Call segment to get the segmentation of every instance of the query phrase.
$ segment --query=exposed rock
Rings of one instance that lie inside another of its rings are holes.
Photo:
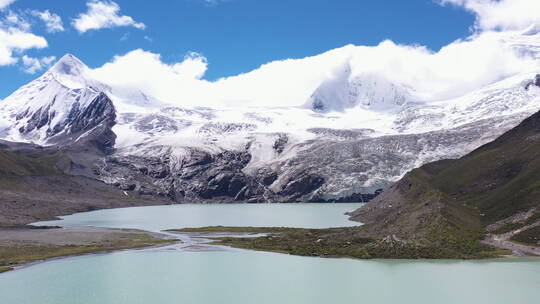
[[[529,90],[531,86],[533,86],[540,87],[540,74],[537,74],[534,79],[526,84],[525,87],[526,90]]]
[[[295,197],[299,197],[307,194],[312,192],[320,187],[324,184],[324,178],[320,176],[309,174],[303,173],[293,178],[284,186],[280,192],[282,194]]]

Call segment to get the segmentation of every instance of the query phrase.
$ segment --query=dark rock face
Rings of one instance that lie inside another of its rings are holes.
[[[310,200],[312,201],[310,202],[325,202],[348,203],[366,203],[374,199],[378,196],[383,192],[383,189],[378,189],[373,193],[353,193],[349,195],[344,196],[330,199],[320,198],[316,196]]]
[[[326,109],[325,105],[323,101],[317,98],[317,99],[314,100],[311,106],[314,111],[321,112],[325,111]]]
[[[26,125],[20,128],[18,132],[25,134],[30,132],[36,129],[39,129],[47,124],[54,116],[54,114],[49,113],[50,105],[39,109],[32,114]],[[17,119],[22,119],[30,115],[28,110],[24,112],[24,115],[18,115]]]
[[[227,201],[246,197],[246,187],[250,179],[241,171],[249,162],[251,158],[248,153],[227,151],[214,155],[203,151],[192,149],[186,157],[179,162],[172,161],[170,157],[158,158],[136,157],[121,157],[111,156],[106,159],[105,166],[96,168],[95,172],[105,180],[113,180],[118,179],[122,181],[115,184],[120,187],[125,189],[132,188],[139,193],[143,192],[168,197],[178,202]]]
[[[529,90],[530,87],[534,85],[535,86],[540,87],[540,74],[537,74],[534,79],[530,82],[526,84],[525,89],[528,90]]]
[[[259,179],[261,180],[264,185],[268,186],[275,182],[276,181],[278,177],[277,173],[272,171],[268,171],[270,172],[261,172],[262,175],[261,175]]]
[[[273,146],[273,149],[279,154],[281,154],[284,150],[285,147],[289,140],[288,136],[285,134],[279,134],[278,137]]]
[[[164,132],[173,132],[177,131],[182,128],[189,127],[192,123],[188,121],[176,121],[169,118],[165,116],[156,114],[152,114],[145,117],[141,119],[136,122],[135,127],[138,131],[142,132],[151,133],[149,134]]]
[[[220,173],[214,176],[210,176],[207,184],[202,184],[200,188],[196,190],[199,196],[206,199],[210,199],[214,197],[225,196],[231,197],[235,197],[239,194],[240,190],[245,187],[246,183],[246,179],[244,175],[236,173],[228,173]]]
[[[26,125],[20,128],[19,131],[24,134],[47,127],[46,133],[51,143],[66,145],[70,144],[79,137],[82,133],[90,131],[96,128],[101,128],[100,132],[94,132],[94,134],[99,133],[101,138],[95,143],[98,144],[103,152],[114,145],[114,140],[115,136],[109,129],[115,124],[116,114],[112,101],[103,93],[100,93],[83,109],[77,101],[71,105],[67,119],[63,121],[59,124],[53,125],[53,120],[57,114],[50,107],[55,103],[56,98],[52,100],[50,104],[31,113],[27,110],[17,116],[18,121],[29,116],[30,117]]]
[[[70,114],[70,118],[66,123],[70,126],[69,129],[70,133],[74,134],[88,130],[106,121],[107,124],[112,127],[114,123],[116,116],[115,110],[112,101],[103,93],[101,93],[82,111],[78,109],[78,104],[75,104]]]
[[[101,93],[84,109],[75,111],[78,107],[73,106],[70,124],[66,124],[63,131],[57,135],[52,137],[51,141],[58,143],[62,150],[69,160],[59,165],[65,173],[73,175],[80,175],[92,178],[96,178],[92,168],[97,164],[101,162],[103,157],[110,154],[114,151],[114,146],[116,138],[116,134],[111,129],[115,125],[116,113],[112,102],[105,94]]]
[[[77,111],[69,116],[73,118],[66,123],[69,136],[69,139],[75,139],[70,148],[71,150],[94,149],[104,155],[108,154],[112,151],[117,136],[113,133],[111,129],[115,124],[116,114],[114,106],[112,102],[104,93],[100,93],[85,109]],[[54,139],[61,142],[66,138],[60,134]],[[84,136],[79,138],[83,133],[87,133]]]
[[[300,171],[296,174],[287,178],[278,191],[271,190],[273,184],[279,179],[278,173],[269,169],[262,169],[255,175],[246,174],[243,170],[251,159],[251,155],[247,152],[226,151],[216,154],[190,148],[188,155],[179,161],[173,157],[155,158],[127,156],[121,157],[113,155],[106,158],[103,165],[96,166],[94,172],[101,179],[109,182],[124,190],[136,191],[139,193],[165,196],[179,203],[188,202],[192,203],[203,202],[231,202],[235,201],[252,202],[275,202],[308,201],[311,194],[323,185],[325,180],[322,176]]]
[[[304,173],[302,173],[295,177],[290,179],[290,180],[282,189],[280,193],[284,195],[298,197],[312,192],[320,187],[324,184],[324,179],[322,176]]]
[[[214,134],[225,133],[232,133],[240,131],[252,131],[256,129],[256,125],[244,123],[225,123],[221,122],[215,123],[207,123],[200,127],[199,130],[200,133]]]

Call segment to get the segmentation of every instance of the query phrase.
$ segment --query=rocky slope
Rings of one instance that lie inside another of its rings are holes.
[[[540,246],[540,236],[538,228],[540,223],[540,112],[528,118],[519,125],[492,142],[485,145],[459,159],[439,161],[425,165],[412,171],[377,198],[351,214],[352,219],[366,223],[365,230],[375,235],[382,236],[391,235],[403,240],[417,242],[441,241],[450,242],[463,238],[478,239],[488,233],[487,242],[496,245],[503,242],[496,242],[510,239],[536,246]]]
[[[167,204],[167,201],[139,195],[135,193],[125,193],[98,180],[82,176],[74,176],[63,172],[62,168],[66,168],[72,165],[69,149],[67,146],[62,149],[51,147],[44,148],[36,145],[15,143],[0,140],[0,226],[18,226],[41,220],[51,220],[60,215],[99,209],[158,204]]]

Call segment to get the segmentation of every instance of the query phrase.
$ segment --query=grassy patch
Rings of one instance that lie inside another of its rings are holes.
[[[540,244],[540,226],[536,226],[536,227],[531,228],[513,236],[510,240],[515,241],[523,244],[535,246],[539,246]]]
[[[112,240],[108,240],[102,243],[98,243],[90,245],[68,245],[58,246],[46,245],[24,244],[17,244],[10,246],[0,246],[0,267],[8,267],[20,265],[31,262],[60,257],[118,250],[141,248],[176,241],[172,240],[155,238],[146,234],[134,234],[127,238]]]
[[[0,267],[0,273],[9,272],[7,271],[11,271],[14,269],[11,267]]]
[[[333,236],[333,234],[340,233],[339,229],[297,229],[289,228],[278,233],[272,233],[264,237],[248,238],[223,237],[215,238],[217,244],[240,248],[255,250],[277,252],[305,256],[324,256],[328,257],[337,256],[361,258],[370,258],[362,246],[374,241],[366,238],[352,236],[348,238]],[[274,230],[272,228],[268,228],[266,232]]]
[[[24,155],[2,150],[0,150],[0,174],[5,175],[15,175],[19,176],[30,175],[53,175],[60,174],[60,171],[56,167],[56,163],[58,162],[60,155],[54,151],[48,152],[43,151],[34,155]]]
[[[379,258],[396,258],[400,259],[429,258],[489,258],[498,256],[500,252],[479,242],[480,235],[473,233],[464,235],[458,230],[433,231],[433,238],[428,242],[414,242],[373,239],[364,237],[362,227],[354,227],[319,229],[257,227],[228,227],[216,226],[211,227],[180,229],[170,230],[178,232],[209,233],[264,233],[268,235],[260,237],[213,237],[214,244],[252,250],[284,253],[303,256],[334,257],[345,257],[362,259]]]
[[[289,231],[295,228],[275,227],[240,227],[218,226],[209,226],[207,227],[193,228],[171,229],[165,231],[173,232],[196,233],[249,233],[253,234],[264,233],[276,233]]]
[[[540,220],[540,214],[539,212],[535,212],[534,214],[525,221],[521,222],[513,223],[508,224],[498,229],[493,232],[495,234],[501,234],[516,230],[522,227],[530,225],[539,220]]]

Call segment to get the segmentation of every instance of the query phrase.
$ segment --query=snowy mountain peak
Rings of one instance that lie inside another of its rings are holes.
[[[66,54],[58,61],[54,65],[49,71],[54,73],[75,76],[79,76],[83,74],[88,68],[84,63],[72,54]]]
[[[322,83],[311,96],[307,104],[309,108],[319,112],[329,112],[336,111],[341,112],[350,108],[359,107],[374,111],[384,111],[397,109],[405,104],[414,100],[407,88],[393,83],[384,77],[375,73],[363,73],[359,75],[352,75],[351,68],[348,66],[344,68],[332,78]]]
[[[10,121],[11,127],[0,131],[5,134],[5,138],[15,141],[27,141],[45,145],[55,143],[65,139],[71,140],[81,132],[90,130],[105,120],[113,122],[115,116],[113,103],[104,92],[105,87],[90,77],[89,68],[81,61],[70,53],[61,58],[58,62],[40,77],[19,89],[0,103],[0,120]]]

